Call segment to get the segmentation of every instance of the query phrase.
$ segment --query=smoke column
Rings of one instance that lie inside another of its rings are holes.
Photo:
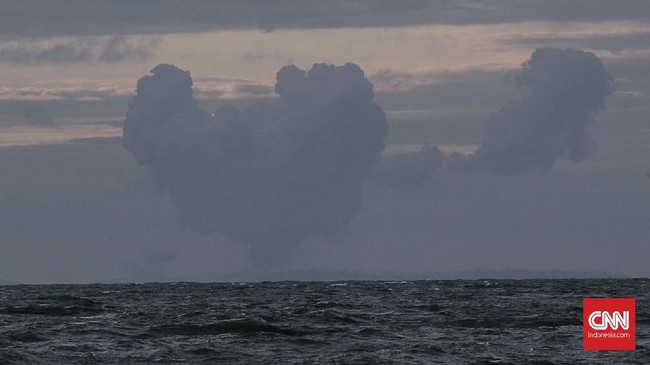
[[[363,185],[368,180],[402,190],[436,182],[439,168],[445,164],[445,158],[436,146],[423,146],[419,152],[390,156],[379,162],[387,131],[386,117],[374,100],[373,88],[358,66],[348,63],[341,67],[316,63],[308,72],[291,65],[279,70],[275,87],[280,100],[275,104],[261,103],[242,110],[230,107],[220,108],[213,116],[199,108],[192,94],[192,81],[189,72],[162,63],[138,81],[136,96],[129,105],[125,122],[123,143],[140,164],[151,167],[158,186],[169,194],[176,208],[179,221],[204,234],[220,232],[231,238],[249,245],[252,259],[261,265],[282,262],[296,246],[313,235],[333,235],[344,229],[361,206]],[[613,82],[602,62],[592,53],[570,49],[540,48],[522,66],[518,82],[525,92],[521,99],[507,104],[491,117],[478,150],[470,155],[453,154],[446,159],[447,170],[451,172],[482,171],[510,175],[548,169],[562,156],[579,162],[587,155],[589,143],[587,125],[605,106],[605,100],[613,91]]]
[[[387,127],[385,115],[375,101],[372,87],[358,66],[349,63],[339,67],[317,63],[307,72],[292,65],[284,67],[278,72],[275,90],[279,97],[277,105],[261,103],[247,109],[221,108],[212,116],[199,108],[192,94],[192,80],[189,73],[171,65],[161,64],[139,80],[135,97],[129,106],[124,127],[123,144],[134,156],[138,163],[151,167],[158,186],[168,193],[177,209],[178,220],[205,234],[220,232],[233,239],[249,244],[252,259],[263,264],[281,262],[301,242],[315,234],[335,234],[345,228],[352,217],[360,208],[363,184],[383,150]]]
[[[522,65],[523,69],[517,80],[519,85],[526,91],[521,100],[507,104],[492,116],[479,148],[474,154],[467,156],[452,154],[447,163],[448,170],[458,172],[485,171],[508,175],[550,169],[558,157],[566,157],[575,161],[581,161],[588,153],[589,139],[587,126],[595,114],[605,108],[605,99],[613,92],[613,82],[604,65],[593,53],[570,49],[539,48],[533,53],[530,59]]]

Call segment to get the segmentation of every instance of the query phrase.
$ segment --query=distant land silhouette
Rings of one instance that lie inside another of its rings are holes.
[[[344,270],[300,269],[279,271],[238,272],[223,274],[208,278],[184,277],[169,275],[158,276],[154,275],[149,275],[142,277],[114,278],[99,281],[98,283],[111,284],[165,282],[250,282],[273,281],[377,281],[453,280],[510,279],[514,280],[533,279],[576,279],[599,278],[632,278],[628,276],[614,273],[594,271],[553,270],[540,270],[532,269],[513,268],[509,269],[478,269],[441,272],[428,272],[378,271]],[[0,279],[0,285],[10,285],[29,284],[4,279]]]
[[[591,271],[556,270],[540,270],[516,268],[510,269],[478,269],[443,272],[418,272],[384,271],[331,270],[307,269],[296,270],[267,272],[242,272],[223,275],[214,280],[219,281],[278,281],[285,280],[308,281],[331,281],[354,280],[446,280],[465,279],[469,280],[484,279],[563,279],[574,278],[578,279],[589,278],[619,278],[626,277],[619,274],[605,272]]]
[[[182,278],[171,276],[132,278],[118,278],[102,281],[104,283],[157,282],[193,281],[202,282],[248,282],[271,281],[371,281],[378,280],[382,281],[409,280],[453,280],[506,279],[575,279],[598,278],[629,278],[621,274],[593,271],[553,270],[540,270],[516,268],[508,269],[478,269],[441,272],[421,272],[342,270],[302,269],[278,271],[236,272],[218,275],[208,278]]]

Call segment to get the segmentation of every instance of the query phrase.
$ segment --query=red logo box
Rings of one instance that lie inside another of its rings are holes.
[[[583,350],[635,350],[635,298],[583,298]]]

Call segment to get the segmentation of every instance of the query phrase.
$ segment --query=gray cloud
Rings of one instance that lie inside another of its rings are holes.
[[[250,83],[254,81],[250,79],[239,78],[235,77],[217,76],[201,76],[199,77],[193,77],[193,82],[214,83]]]
[[[8,107],[4,104],[0,110],[0,125],[25,125],[46,126],[51,125],[55,122],[50,112],[46,106],[41,103],[35,102],[28,102],[21,105],[11,105]]]
[[[611,57],[606,59],[607,66],[616,76],[616,82],[628,91],[639,91],[650,92],[650,52],[646,52],[638,55],[622,57]]]
[[[613,80],[601,60],[591,53],[572,49],[541,48],[536,50],[524,65],[518,81],[521,86],[526,88],[526,93],[521,100],[507,104],[492,116],[479,148],[474,154],[467,156],[453,154],[448,162],[448,167],[453,171],[470,171],[479,170],[505,174],[513,174],[550,168],[559,157],[565,156],[575,161],[583,160],[588,151],[589,139],[587,125],[595,114],[605,108],[605,99],[613,92]]]
[[[111,37],[100,46],[101,51],[97,56],[97,61],[113,63],[123,61],[127,59],[145,59],[151,57],[160,43],[160,40],[156,38],[147,40],[142,39],[134,40],[130,40],[119,37]]]
[[[444,163],[444,156],[437,146],[429,145],[423,145],[419,151],[393,155],[384,158],[381,164],[377,165],[373,177],[373,181],[399,189],[407,189],[425,184],[432,184],[436,183],[439,167]]]
[[[632,112],[636,112],[641,119],[638,121],[644,124],[647,122],[647,116],[650,111],[650,53],[646,52],[635,56],[615,57],[610,57],[604,60],[608,68],[616,77],[616,87],[617,91],[608,103],[611,111]],[[615,122],[615,124],[623,124],[631,120],[630,116],[620,116]]]
[[[26,64],[63,63],[88,62],[92,57],[92,45],[88,42],[69,42],[65,44],[59,44],[51,46],[41,47],[15,46],[3,46],[0,50],[0,61],[5,63]]]
[[[473,68],[458,70],[433,70],[414,72],[399,72],[392,70],[383,70],[371,76],[371,80],[378,89],[377,98],[381,105],[388,110],[438,109],[463,111],[476,110],[484,111],[493,110],[494,105],[499,105],[515,96],[513,85],[515,74],[514,70],[506,69],[491,69],[489,64],[482,68]]]
[[[267,85],[255,84],[237,84],[234,89],[235,93],[242,94],[247,94],[255,96],[268,96],[273,94],[274,88]]]
[[[100,37],[80,38],[62,41],[54,44],[50,42],[24,42],[0,46],[0,62],[24,65],[57,64],[91,62],[100,62],[115,63],[130,59],[144,59],[150,57],[155,51],[159,43],[158,39],[145,40],[113,36],[111,37]]]
[[[220,97],[224,94],[224,91],[217,88],[211,87],[195,87],[194,90],[194,94],[197,99],[216,99]]]
[[[358,66],[350,64],[338,67],[316,63],[308,72],[293,66],[285,66],[278,72],[275,92],[280,96],[277,105],[261,104],[242,110],[231,107],[220,108],[213,117],[199,108],[192,94],[192,80],[189,73],[170,65],[160,65],[138,81],[137,94],[130,104],[124,128],[124,147],[131,151],[138,162],[151,168],[160,187],[169,193],[176,207],[180,221],[203,233],[221,232],[227,236],[249,244],[252,256],[258,263],[281,262],[302,241],[316,234],[335,234],[345,228],[352,217],[361,207],[362,185],[383,149],[387,129],[385,114],[373,100],[374,94],[372,87]]]
[[[32,86],[22,87],[0,87],[0,100],[38,100],[42,101],[65,100],[97,101],[124,100],[133,97],[134,93],[132,87],[112,86],[84,87],[76,86],[60,86],[56,87]],[[205,82],[193,88],[193,94],[196,99],[213,100],[223,97],[227,99],[270,98],[276,96],[273,91],[273,87],[261,84],[256,84],[248,80],[234,81],[225,80],[224,82]]]
[[[125,89],[114,87],[100,87],[96,88],[76,87],[20,87],[14,88],[8,87],[0,88],[0,100],[40,100],[42,101],[49,100],[123,100],[133,95],[132,89]]]
[[[615,53],[619,53],[628,50],[644,49],[646,50],[650,49],[650,32],[645,31],[643,32],[632,32],[624,34],[591,34],[569,35],[529,36],[516,37],[503,41],[509,45],[520,45],[530,47],[539,47],[544,46],[563,47],[582,48],[594,50],[606,50]]]
[[[623,0],[619,1],[599,0],[552,0],[540,2],[524,2],[513,0],[492,0],[477,2],[472,0],[444,1],[405,0],[401,1],[344,0],[320,1],[279,0],[271,2],[263,0],[234,0],[218,1],[198,0],[179,2],[151,2],[142,0],[126,1],[115,0],[96,3],[62,0],[55,3],[39,3],[36,7],[32,1],[7,1],[2,7],[7,10],[0,15],[0,34],[10,36],[48,37],[56,35],[157,34],[233,29],[261,29],[267,31],[276,29],[358,27],[377,26],[400,26],[434,24],[489,24],[528,21],[593,21],[616,20],[647,20],[650,16],[650,3],[643,0]]]

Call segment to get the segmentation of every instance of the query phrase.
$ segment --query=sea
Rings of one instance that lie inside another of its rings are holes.
[[[102,284],[74,285],[22,285],[0,286],[0,364],[373,364],[650,364],[650,279],[577,279],[485,280],[400,281],[270,282]],[[636,297],[636,351],[582,351],[582,300],[586,297]]]

